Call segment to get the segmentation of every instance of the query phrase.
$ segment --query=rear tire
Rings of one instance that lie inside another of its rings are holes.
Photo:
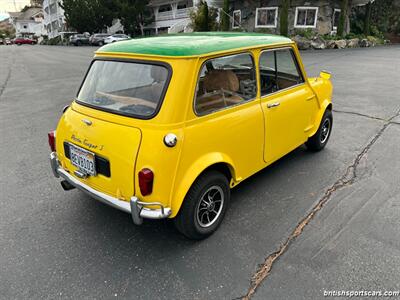
[[[181,208],[178,214],[174,219],[175,228],[185,236],[190,239],[199,240],[206,238],[215,232],[221,223],[223,219],[230,200],[230,191],[229,182],[226,176],[217,171],[208,171],[200,176],[193,184],[189,190],[185,198]]]
[[[98,44],[98,46],[103,46],[103,42],[101,40]]]
[[[331,110],[327,109],[324,114],[321,121],[320,125],[316,133],[311,137],[308,140],[305,144],[308,149],[316,152],[321,150],[325,147],[329,140],[330,135],[332,130],[333,120],[333,118]]]

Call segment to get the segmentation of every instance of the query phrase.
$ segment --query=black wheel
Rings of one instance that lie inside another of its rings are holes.
[[[198,240],[203,239],[215,232],[221,223],[225,214],[228,205],[230,200],[230,189],[228,180],[225,175],[217,171],[208,171],[199,177],[192,185],[185,198],[179,213],[174,220],[175,227],[184,235],[188,238]]]
[[[101,40],[98,44],[98,46],[103,46],[103,42]]]
[[[306,143],[305,143],[308,149],[312,151],[319,151],[323,149],[326,145],[328,142],[332,130],[333,120],[332,111],[327,109],[324,114],[317,132],[311,137],[310,137]]]
[[[81,41],[77,41],[76,44],[76,46],[81,46],[82,44],[82,42]]]

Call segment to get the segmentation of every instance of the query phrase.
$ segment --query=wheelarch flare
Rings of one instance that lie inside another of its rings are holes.
[[[209,171],[214,170],[219,172],[223,174],[227,179],[230,184],[233,178],[234,178],[233,173],[234,175],[234,171],[230,165],[226,163],[222,162],[220,163],[216,163],[211,165],[205,169],[197,176],[196,180],[205,173]]]
[[[190,185],[183,197],[181,203],[173,209],[176,209],[176,213],[174,214],[174,218],[177,214],[178,215],[183,203],[185,200],[186,196],[190,189],[190,188],[198,178],[207,172],[213,170],[217,171],[221,173],[227,178],[229,185],[230,189],[231,188],[236,185],[235,178],[235,172],[233,168],[233,166],[228,163],[224,162],[218,162],[220,163],[215,163],[210,165],[197,175]]]

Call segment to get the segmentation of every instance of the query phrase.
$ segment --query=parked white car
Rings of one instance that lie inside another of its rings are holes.
[[[119,41],[130,39],[131,38],[127,35],[123,34],[115,34],[110,36],[105,39],[104,38],[104,43],[107,44]]]

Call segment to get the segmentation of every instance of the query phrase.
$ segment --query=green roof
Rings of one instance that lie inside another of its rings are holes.
[[[285,37],[274,35],[251,33],[225,32],[197,32],[195,33],[172,34],[153,37],[127,40],[106,45],[100,48],[97,52],[103,52],[126,53],[165,56],[198,56],[210,53],[233,49],[285,43],[291,43],[290,39]]]

